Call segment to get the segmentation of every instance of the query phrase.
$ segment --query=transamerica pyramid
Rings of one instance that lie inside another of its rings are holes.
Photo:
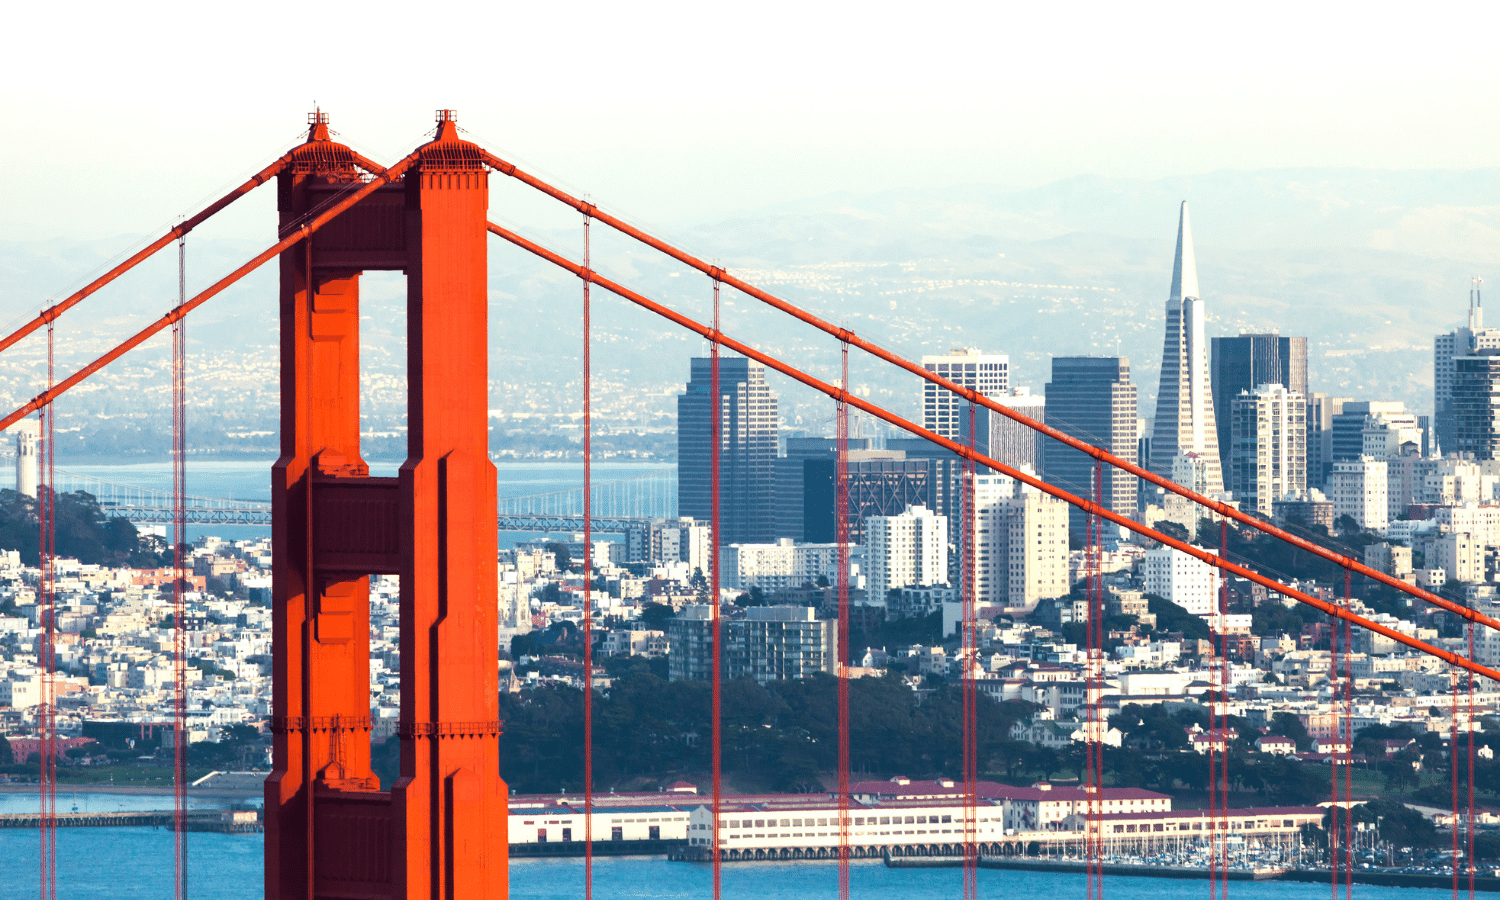
[[[1182,202],[1170,297],[1166,304],[1166,329],[1149,464],[1150,470],[1208,495],[1223,494],[1224,486],[1210,386],[1208,347],[1204,331],[1204,307],[1199,292],[1188,207],[1186,201]]]

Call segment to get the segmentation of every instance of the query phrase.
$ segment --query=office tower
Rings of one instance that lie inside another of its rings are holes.
[[[1327,493],[1332,502],[1335,525],[1343,516],[1349,516],[1365,530],[1382,531],[1388,526],[1388,474],[1386,461],[1362,457],[1354,460],[1335,460],[1329,479]]]
[[[931,464],[925,459],[908,459],[901,450],[878,450],[850,449],[847,470],[848,501],[847,514],[851,541],[856,544],[865,544],[865,520],[871,516],[897,515],[908,506],[932,506]],[[831,542],[836,540],[836,460],[832,454],[825,458],[815,458],[804,460],[801,512],[802,518],[801,540],[811,542]]]
[[[774,529],[776,538],[788,537],[797,541],[832,540],[831,536],[812,538],[806,534],[804,514],[805,506],[804,497],[809,461],[834,462],[837,455],[837,439],[832,437],[788,437],[785,442],[786,448],[785,455],[777,458],[773,466],[774,480]],[[869,442],[867,438],[849,438],[848,443],[849,451],[867,450]],[[827,516],[831,522],[832,510],[831,504]],[[822,466],[817,470],[822,476]]]
[[[976,602],[1003,606],[1008,615],[1029,615],[1041,600],[1066,596],[1070,589],[1068,569],[1068,504],[1004,475],[982,475],[975,478],[975,517],[974,586]]]
[[[1406,411],[1403,401],[1359,401],[1345,400],[1341,412],[1331,417],[1331,461],[1352,460],[1365,456],[1380,458],[1398,451],[1401,444],[1415,442],[1420,446],[1424,445],[1418,417]]]
[[[1050,380],[1045,386],[1046,424],[1107,451],[1132,463],[1136,462],[1137,390],[1130,378],[1130,359],[1121,357],[1053,357]],[[1051,440],[1046,443],[1043,460],[1045,480],[1077,495],[1092,499],[1094,460],[1090,456]],[[1109,466],[1104,466],[1102,492],[1104,505],[1111,510],[1129,516],[1134,509],[1137,478]],[[1084,534],[1085,516],[1077,507],[1070,507],[1070,525],[1080,537]]]
[[[1342,413],[1345,402],[1351,402],[1352,398],[1330,397],[1322,392],[1308,395],[1306,420],[1307,424],[1307,451],[1308,455],[1307,478],[1310,487],[1322,488],[1331,470],[1332,457],[1332,425],[1333,417]]]
[[[1500,329],[1484,327],[1480,288],[1481,280],[1476,277],[1471,284],[1467,326],[1434,337],[1434,413],[1435,441],[1441,454],[1454,452],[1456,448],[1456,426],[1453,396],[1455,369],[1454,358],[1470,355],[1480,350],[1500,348]]]
[[[1471,356],[1455,357],[1451,403],[1454,436],[1450,450],[1472,454],[1476,460],[1492,460],[1500,458],[1500,350],[1483,349]]]
[[[1166,328],[1149,469],[1157,474],[1170,477],[1174,460],[1180,453],[1195,452],[1207,465],[1209,494],[1223,493],[1223,479],[1204,331],[1204,304],[1200,298],[1187,203],[1181,204],[1179,228],[1171,291],[1166,307]]]
[[[1242,392],[1251,391],[1264,384],[1278,384],[1307,398],[1307,337],[1283,337],[1275,333],[1265,334],[1243,333],[1236,337],[1214,337],[1210,343],[1210,373],[1215,417],[1222,462],[1227,468],[1230,464],[1227,449],[1231,438],[1229,421],[1232,403]]]
[[[711,398],[711,359],[692,358],[687,390],[678,396],[679,515],[710,523],[712,518],[711,475],[712,416],[718,415],[720,423],[720,545],[738,542],[770,541],[774,539],[773,469],[777,454],[777,400],[768,387],[763,366],[741,357],[721,357],[719,398]]]
[[[904,587],[946,584],[948,580],[948,520],[921,506],[908,506],[902,513],[891,516],[871,516],[865,520],[866,550],[865,558],[866,596],[876,603],[884,603],[890,590]]]
[[[1009,390],[1009,367],[1008,356],[1003,354],[983,354],[976,348],[955,348],[947,355],[927,355],[922,358],[923,367],[964,387],[974,389],[984,394],[997,396]],[[923,426],[941,436],[954,440],[959,438],[961,420],[968,416],[968,404],[962,398],[928,381],[923,380]]]
[[[1227,409],[1231,433],[1228,443],[1230,463],[1230,489],[1245,511],[1252,509],[1266,516],[1273,515],[1273,503],[1290,493],[1299,493],[1306,490],[1306,403],[1303,395],[1276,382],[1240,392]]]
[[[987,407],[977,407],[975,411],[975,424],[976,438],[973,445],[979,452],[1013,467],[1027,467],[1040,472],[1043,448],[1047,439],[1039,432]],[[1037,422],[1045,422],[1045,397],[1033,394],[1023,386],[992,397],[995,401]],[[969,445],[969,423],[966,411],[960,418],[959,443]]]

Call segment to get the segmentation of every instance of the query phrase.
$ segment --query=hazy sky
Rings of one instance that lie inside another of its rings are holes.
[[[154,231],[265,163],[298,138],[315,100],[345,140],[378,158],[391,159],[430,130],[435,107],[457,108],[460,124],[486,145],[647,222],[723,212],[833,192],[985,182],[1024,186],[1082,173],[1152,177],[1235,168],[1322,166],[1473,168],[1496,164],[1495,8],[1361,4],[898,4],[424,3],[406,7],[383,3],[209,4],[199,3],[22,3],[9,10],[0,70],[0,105],[7,127],[0,178],[0,239],[89,238]],[[267,191],[217,228],[218,234],[266,237],[272,198]]]

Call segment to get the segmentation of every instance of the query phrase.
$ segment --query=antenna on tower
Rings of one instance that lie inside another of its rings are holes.
[[[1482,278],[1476,275],[1471,278],[1471,331],[1483,328],[1482,289]]]

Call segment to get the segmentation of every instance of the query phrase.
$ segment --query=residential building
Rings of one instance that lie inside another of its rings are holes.
[[[1485,582],[1485,546],[1468,533],[1459,532],[1436,535],[1427,545],[1427,567],[1444,569],[1450,580],[1469,583]]]
[[[1008,613],[1019,615],[1029,614],[1041,600],[1065,596],[1069,593],[1068,562],[1068,504],[1004,475],[975,476],[974,596],[978,603],[1003,606]]]
[[[734,544],[720,548],[723,561],[720,571],[721,582],[726,589],[746,591],[756,587],[766,593],[816,583],[820,577],[832,582],[838,578],[838,545],[834,543],[803,544],[784,537],[774,543],[752,544]]]
[[[759,682],[806,678],[817,672],[836,674],[838,670],[838,624],[836,620],[817,619],[817,609],[810,607],[767,606],[747,608],[744,619],[731,620],[726,647],[726,668],[730,679],[749,677]]]
[[[1421,437],[1421,424],[1417,416],[1406,411],[1402,401],[1351,401],[1343,402],[1341,412],[1331,417],[1331,461],[1352,460],[1371,454],[1366,453],[1366,430],[1395,430],[1397,441],[1425,440]],[[1369,448],[1383,452],[1378,458],[1384,458],[1384,450],[1392,446],[1390,437],[1379,437]]]
[[[712,436],[715,417],[719,423],[719,446],[720,544],[774,540],[773,469],[777,453],[777,400],[768,387],[763,366],[742,357],[720,357],[718,398],[712,397],[711,359],[692,358],[686,392],[678,396],[679,514],[705,523],[712,520]]]
[[[865,556],[866,596],[884,603],[893,588],[922,587],[948,584],[948,518],[933,513],[923,506],[909,506],[896,516],[872,516],[865,520],[866,551]]]
[[[1210,495],[1224,492],[1220,452],[1211,387],[1207,344],[1204,327],[1205,309],[1199,290],[1187,202],[1182,202],[1171,290],[1165,309],[1166,328],[1149,469],[1170,478],[1174,459],[1182,452],[1196,453],[1206,461]]]
[[[1362,528],[1373,531],[1382,531],[1388,526],[1388,498],[1387,461],[1360,457],[1352,460],[1336,460],[1329,478],[1328,493],[1332,503],[1335,523],[1344,516],[1349,516]]]
[[[1283,337],[1276,333],[1242,333],[1236,337],[1213,337],[1210,342],[1210,378],[1221,456],[1225,456],[1232,439],[1230,422],[1233,401],[1244,392],[1253,392],[1261,385],[1278,384],[1304,398],[1308,396],[1307,367],[1307,337]]]
[[[1220,576],[1217,568],[1174,548],[1160,547],[1146,552],[1142,565],[1143,591],[1166,599],[1195,615],[1207,618],[1218,614],[1219,604]]]
[[[1044,386],[1046,424],[1133,463],[1137,461],[1137,390],[1130,378],[1130,360],[1123,357],[1053,357],[1050,381]],[[1043,461],[1046,481],[1081,497],[1093,497],[1094,458],[1054,441],[1047,441]],[[1138,479],[1110,466],[1103,467],[1102,501],[1106,508],[1129,516],[1134,510]],[[1086,522],[1082,510],[1070,510],[1070,527],[1081,536]]]
[[[1230,440],[1225,444],[1230,462],[1230,488],[1243,509],[1253,509],[1265,515],[1271,515],[1273,502],[1290,493],[1306,489],[1306,404],[1302,395],[1279,384],[1261,384],[1250,390],[1242,391],[1229,407]]]

